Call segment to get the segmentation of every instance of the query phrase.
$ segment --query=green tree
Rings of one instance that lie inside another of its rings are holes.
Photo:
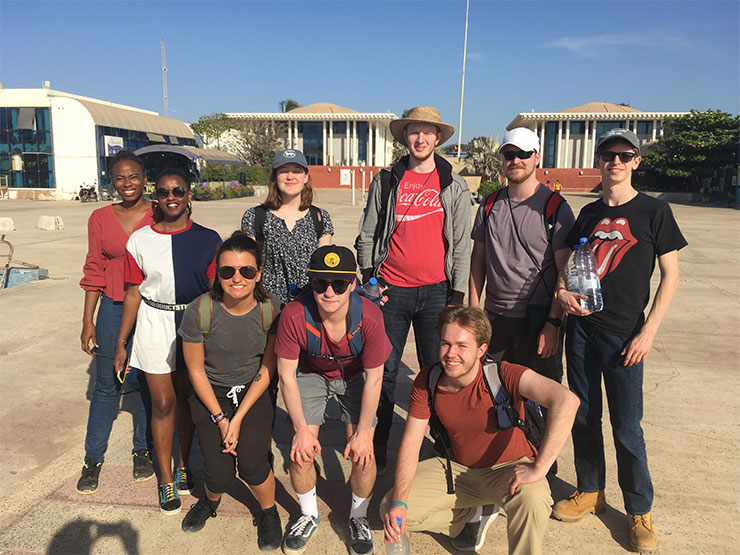
[[[249,165],[254,165],[265,169],[270,168],[275,154],[282,148],[282,140],[284,136],[284,128],[274,122],[261,120],[240,120],[236,124],[231,144],[237,155]]]
[[[205,146],[216,143],[217,148],[220,148],[220,142],[222,134],[235,126],[234,121],[222,113],[210,113],[212,114],[200,116],[198,122],[190,124],[192,131],[201,138]]]
[[[502,172],[502,165],[501,158],[498,152],[499,144],[490,137],[482,136],[471,139],[468,144],[466,150],[469,156],[465,159],[468,169],[475,175],[480,175],[482,182],[493,180],[498,180],[499,176]]]
[[[678,179],[689,185],[690,189],[696,191],[700,188],[701,178],[711,177],[717,169],[738,164],[737,153],[740,136],[740,116],[734,116],[720,110],[709,110],[702,112],[692,109],[690,114],[678,117],[667,117],[664,121],[664,135],[660,137],[652,152],[645,153],[642,163],[646,171],[674,179]]]
[[[292,99],[286,99],[279,101],[280,110],[284,113],[294,109],[303,106],[296,101]]]

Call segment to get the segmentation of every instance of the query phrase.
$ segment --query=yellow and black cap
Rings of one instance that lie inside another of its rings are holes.
[[[356,278],[357,267],[356,260],[353,252],[349,248],[335,245],[328,245],[317,248],[312,254],[309,265],[308,274],[309,278],[350,280]]]

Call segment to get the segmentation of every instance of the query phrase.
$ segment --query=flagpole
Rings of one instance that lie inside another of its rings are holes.
[[[465,75],[466,55],[467,45],[468,23],[469,0],[466,0],[466,15],[465,24],[464,47],[463,57],[462,74],[461,94],[460,103],[460,112],[458,132],[457,158],[460,159],[461,155],[461,145],[462,127],[463,107],[464,91]]]

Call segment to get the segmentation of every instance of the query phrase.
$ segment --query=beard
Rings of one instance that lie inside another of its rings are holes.
[[[522,168],[516,168],[514,169],[510,168],[505,171],[505,175],[510,183],[520,184],[528,180],[536,170],[536,166],[532,167],[531,171],[527,171],[527,167],[526,166]]]

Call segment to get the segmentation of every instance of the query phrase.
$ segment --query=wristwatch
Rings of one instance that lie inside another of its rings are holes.
[[[560,327],[562,323],[562,318],[557,318],[550,317],[546,318],[546,323],[549,323],[555,327]]]

